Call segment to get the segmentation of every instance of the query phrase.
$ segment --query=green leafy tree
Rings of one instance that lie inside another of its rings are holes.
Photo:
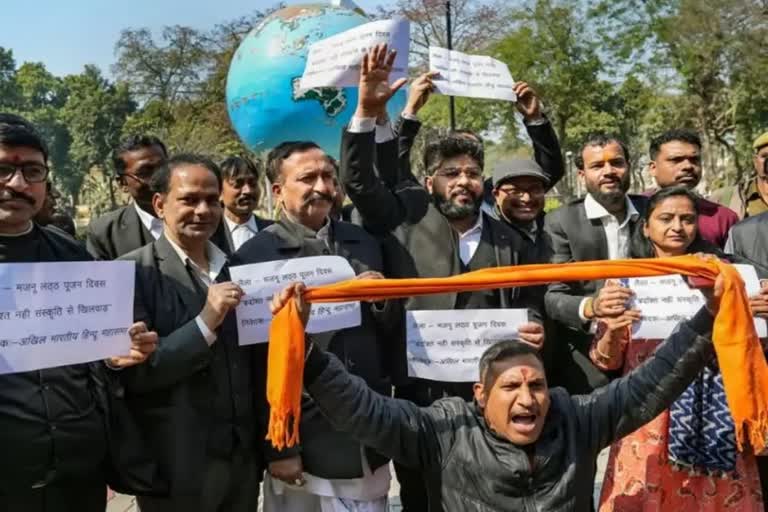
[[[108,169],[113,149],[119,144],[123,128],[128,115],[136,108],[125,84],[115,85],[103,77],[99,69],[94,66],[86,66],[81,74],[67,76],[64,81],[68,91],[67,101],[61,110],[62,118],[66,124],[72,138],[70,149],[71,167],[63,184],[76,201],[85,177],[94,165],[104,169]],[[105,186],[111,190],[110,172],[104,172]],[[114,198],[111,194],[112,201],[114,207]]]

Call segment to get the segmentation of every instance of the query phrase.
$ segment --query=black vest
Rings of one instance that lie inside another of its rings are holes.
[[[253,424],[255,415],[252,397],[251,376],[249,361],[244,360],[244,351],[237,344],[237,327],[232,313],[217,330],[217,341],[211,346],[212,358],[210,363],[211,381],[213,388],[211,392],[211,430],[207,449],[210,455],[227,458],[231,456],[235,449],[250,449],[254,444]],[[201,294],[207,294],[206,288],[195,273],[190,271],[193,283]]]
[[[455,309],[495,309],[501,307],[500,293],[498,288],[491,290],[483,290],[468,292],[462,292],[457,295]],[[484,238],[482,238],[474,254],[467,265],[460,260],[457,253],[454,257],[458,258],[462,274],[473,271],[497,266],[497,260],[494,247],[486,242]],[[485,221],[483,230],[489,229]]]

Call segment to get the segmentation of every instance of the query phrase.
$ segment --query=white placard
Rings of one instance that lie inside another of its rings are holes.
[[[107,262],[13,263],[0,264],[0,374],[30,371],[66,365],[84,363],[130,353],[130,338],[127,331],[133,323],[135,274],[135,263],[131,261]]]
[[[705,303],[705,298],[699,290],[690,288],[680,275],[670,275],[648,278],[633,278],[629,280],[629,287],[636,293],[631,307],[641,310],[642,319],[633,325],[633,337],[641,339],[664,339],[670,335],[679,322],[690,318],[696,314]],[[754,267],[747,265],[734,265],[744,281],[748,297],[755,295],[760,292],[760,283]],[[754,318],[755,326],[758,336],[762,338],[768,336],[768,330],[764,319]]]
[[[484,309],[480,310],[432,310],[412,311],[406,312],[407,332],[407,359],[409,376],[445,382],[477,382],[478,372],[480,358],[485,350],[498,341],[508,339],[518,339],[518,326],[528,322],[528,312],[524,309]]]
[[[236,266],[229,269],[232,281],[240,285],[246,294],[236,310],[239,344],[244,345],[267,342],[272,316],[269,305],[275,292],[282,289],[293,282],[303,282],[308,286],[330,284],[354,278],[356,274],[347,260],[339,256],[316,256]],[[314,333],[324,332],[357,326],[361,324],[360,302],[345,302],[343,303],[322,303],[312,304],[307,332]]]
[[[389,49],[395,49],[397,53],[389,79],[391,83],[398,79],[407,77],[410,39],[409,22],[404,17],[392,20],[381,20],[359,26],[315,43],[310,46],[304,71],[300,81],[299,90],[328,87],[355,87],[359,84],[360,67],[364,54],[378,44],[387,43]]]
[[[439,76],[432,79],[436,92],[444,95],[513,101],[517,99],[514,89],[515,82],[506,64],[489,56],[473,55],[437,47],[429,47],[430,70],[440,72]]]

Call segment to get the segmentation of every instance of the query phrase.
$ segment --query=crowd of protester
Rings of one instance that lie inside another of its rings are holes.
[[[161,140],[148,134],[130,137],[113,152],[115,176],[131,203],[91,221],[84,244],[76,239],[72,221],[56,211],[45,142],[32,123],[16,115],[0,113],[0,260],[4,263],[117,260],[136,262],[135,297],[131,355],[103,361],[0,376],[0,445],[3,455],[0,512],[92,512],[105,510],[106,486],[136,495],[141,512],[197,511],[380,512],[387,510],[394,463],[403,511],[601,510],[759,511],[768,485],[768,456],[738,449],[710,336],[723,282],[703,290],[707,305],[665,339],[632,339],[630,326],[641,318],[626,282],[607,280],[441,294],[362,304],[359,326],[308,336],[299,444],[279,451],[265,441],[267,344],[239,345],[235,311],[245,292],[230,279],[230,266],[324,255],[343,256],[361,279],[447,277],[492,267],[691,255],[754,265],[760,278],[768,278],[768,232],[759,227],[768,217],[768,131],[754,141],[754,172],[749,182],[706,198],[695,192],[702,176],[702,143],[696,133],[672,126],[651,141],[649,171],[658,188],[630,195],[632,157],[622,139],[610,134],[589,135],[576,153],[575,164],[587,194],[545,214],[545,196],[565,174],[559,141],[535,91],[523,81],[516,84],[516,106],[533,147],[533,159],[506,159],[487,170],[482,137],[460,130],[427,142],[423,152],[424,181],[413,174],[410,155],[421,124],[418,115],[433,91],[432,72],[415,79],[401,117],[390,121],[385,107],[397,88],[388,82],[394,55],[377,46],[363,59],[356,113],[343,132],[338,163],[312,141],[287,141],[272,149],[264,163],[234,156],[219,163],[197,154],[170,154]],[[406,362],[405,311],[497,309],[501,319],[510,308],[528,310],[528,322],[519,326],[519,340],[502,340],[483,353],[475,382],[445,382],[409,377]],[[265,173],[280,214],[273,220],[254,215]],[[274,295],[273,310],[294,299],[305,323],[309,312],[298,283]],[[597,455],[610,446],[610,457],[599,502],[593,500]],[[753,316],[768,318],[768,285],[749,300]]]

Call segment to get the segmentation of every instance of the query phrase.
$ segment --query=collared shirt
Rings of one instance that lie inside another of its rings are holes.
[[[255,218],[252,214],[245,223],[239,224],[232,221],[225,215],[224,218],[226,226],[228,229],[233,242],[234,250],[236,251],[246,242],[255,236],[258,232],[258,227]]]
[[[390,121],[388,120],[383,124],[379,124],[376,122],[376,118],[363,118],[353,117],[349,123],[348,130],[351,133],[365,133],[376,130],[375,141],[378,144],[390,141],[396,137],[394,130]]]
[[[481,240],[483,227],[483,213],[482,211],[478,213],[476,222],[472,227],[463,233],[459,234],[459,256],[462,262],[466,265],[468,265],[475,253]]]
[[[134,206],[141,221],[144,226],[151,234],[155,240],[159,239],[163,232],[164,225],[162,220],[153,216],[138,206],[138,204],[134,202]]]
[[[206,248],[208,257],[209,267],[207,271],[201,268],[185,253],[183,249],[173,242],[170,238],[166,237],[169,243],[181,260],[184,265],[189,267],[207,288],[214,284],[226,263],[227,259],[225,254],[211,242],[207,242]],[[195,319],[197,325],[209,346],[216,342],[217,336],[207,325],[199,314]]]
[[[598,219],[601,221],[606,237],[609,259],[612,260],[626,258],[629,256],[629,244],[631,235],[630,230],[630,222],[638,218],[639,214],[634,205],[629,198],[625,196],[626,206],[626,216],[620,224],[616,217],[608,211],[589,194],[587,194],[584,203],[587,218],[591,220]]]
[[[605,233],[608,249],[609,259],[612,260],[625,258],[629,257],[629,247],[631,235],[629,223],[639,217],[639,213],[634,206],[629,197],[625,196],[627,212],[623,222],[619,223],[618,219],[608,211],[588,193],[585,198],[584,204],[586,215],[588,219],[600,219]],[[586,297],[580,302],[579,313],[580,319],[584,322],[588,321],[584,311],[588,297]]]

